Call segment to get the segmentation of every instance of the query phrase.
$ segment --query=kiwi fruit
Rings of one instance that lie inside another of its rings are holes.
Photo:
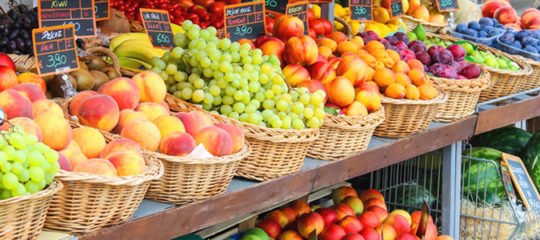
[[[97,91],[101,86],[109,81],[109,80],[108,76],[104,73],[100,71],[94,70],[93,70],[89,73],[93,76],[94,80],[94,85],[93,90]]]
[[[96,56],[90,56],[86,58],[86,61],[85,61],[88,67],[88,70],[99,70],[103,69],[106,65],[105,61],[100,57]]]
[[[80,61],[79,63],[80,69],[82,69],[88,71],[89,70],[88,67],[85,62]]]
[[[76,79],[77,85],[77,90],[81,91],[86,90],[92,90],[95,84],[94,78],[93,77],[89,72],[85,70],[80,69],[72,72],[71,71],[71,75]]]
[[[75,87],[74,89],[72,84],[71,86],[70,76],[67,74],[58,74],[60,75],[55,75],[47,84],[48,89],[48,93],[50,93],[51,97],[59,97],[64,98],[73,96],[76,94]]]
[[[105,73],[108,77],[111,80],[121,77],[121,75],[117,70],[112,67],[106,67],[100,70]]]

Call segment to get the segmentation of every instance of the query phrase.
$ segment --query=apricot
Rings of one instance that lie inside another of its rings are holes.
[[[42,135],[41,131],[39,127],[32,119],[24,117],[15,117],[17,118],[10,119],[8,124],[6,121],[1,127],[0,125],[0,130],[6,130],[6,131],[13,126],[18,126],[22,128],[23,132],[33,135],[37,137],[38,141],[42,141]]]
[[[376,50],[385,50],[385,48],[383,44],[381,42],[377,41],[369,41],[364,47],[365,50],[371,54]]]
[[[409,73],[408,75],[414,85],[419,86],[424,84],[425,82],[426,84],[426,76],[425,72],[422,71],[417,69],[412,69]]]
[[[136,84],[139,90],[140,102],[150,102],[159,103],[163,102],[166,96],[167,91],[165,83],[163,79],[156,73],[149,71],[144,71],[139,73],[132,77],[132,79]]]
[[[202,129],[197,132],[195,136],[196,145],[203,144],[208,152],[215,156],[223,156],[231,154],[233,150],[233,142],[232,138],[228,132],[218,127],[213,126],[209,126]]]
[[[361,103],[358,101],[354,101],[351,104],[342,110],[345,114],[347,116],[364,116],[368,115],[368,111],[366,107]]]
[[[364,90],[360,90],[356,95],[355,100],[358,101],[363,104],[366,108],[369,113],[374,112],[380,108],[381,104],[381,99],[379,93],[374,91]]]
[[[359,56],[369,67],[374,68],[375,68],[377,60],[376,61],[375,57],[369,54],[358,54]]]
[[[77,115],[79,107],[83,100],[84,100],[88,97],[100,94],[96,92],[91,90],[86,90],[81,92],[80,92],[71,100],[69,108],[69,111],[71,115]]]
[[[410,68],[407,63],[401,60],[397,61],[396,61],[392,67],[392,70],[397,73],[403,73],[408,74],[410,72]]]
[[[207,117],[202,113],[195,111],[191,112],[180,112],[174,115],[176,117],[181,120],[184,126],[186,132],[192,136],[195,136],[198,131],[203,128],[210,126],[214,125],[213,124],[209,118]]]
[[[19,117],[23,117],[32,118],[33,114],[33,110],[31,101],[15,90],[9,89],[0,92],[0,109],[2,109],[5,115],[8,120],[14,118]]]
[[[33,84],[39,87],[44,94],[46,91],[46,85],[44,79],[40,76],[34,73],[28,72],[24,72],[26,73],[21,73],[18,77],[18,83],[22,84],[23,83],[28,83]]]
[[[354,101],[355,93],[354,88],[351,82],[347,78],[341,77],[335,77],[327,86],[327,93],[329,102],[330,102],[339,106],[342,107],[348,106],[350,104]]]
[[[189,154],[196,148],[196,143],[192,136],[186,133],[178,131],[174,131],[169,133],[163,137],[160,143],[159,150],[161,153],[173,156],[184,156]]]
[[[398,53],[395,51],[391,49],[386,49],[388,50],[385,50],[389,57],[395,62],[400,61],[400,58],[399,53]]]
[[[117,172],[114,166],[109,160],[105,159],[97,158],[93,158],[95,159],[90,159],[82,161],[75,166],[73,170],[73,172],[81,172],[107,176],[117,176]]]
[[[44,99],[46,100],[39,100],[32,103],[34,117],[46,112],[51,112],[55,114],[60,117],[64,117],[64,113],[62,109],[61,109],[59,105],[51,101]]]
[[[420,6],[413,10],[412,16],[415,18],[424,20],[425,21],[429,21],[429,11],[426,6],[422,5],[420,5]]]
[[[115,100],[111,97],[107,95],[95,95],[86,98],[80,105],[77,115],[81,124],[92,127],[102,130],[107,131],[111,131],[117,124],[119,120],[119,108]]]
[[[27,98],[32,102],[39,100],[44,100],[46,99],[45,94],[37,85],[30,83],[24,83],[22,84],[18,84],[11,88],[13,90],[17,91]]]
[[[63,154],[69,161],[72,168],[76,166],[79,163],[85,160],[87,160],[87,158],[81,151],[79,146],[76,142],[72,140],[70,142],[66,148],[59,152]]]
[[[379,68],[381,69],[376,69],[373,78],[375,82],[376,82],[379,87],[384,88],[389,86],[390,84],[395,83],[395,73],[390,70],[386,68]]]
[[[399,72],[397,73],[395,73],[395,75],[396,83],[401,85],[405,87],[406,87],[411,84],[412,84],[412,82],[409,77],[405,73]]]
[[[333,56],[333,53],[331,49],[327,46],[319,46],[318,48],[319,54],[326,58]]]
[[[72,138],[72,130],[68,122],[68,121],[54,113],[49,111],[41,114],[33,118],[34,122],[38,125],[42,133],[42,142],[50,147],[55,150],[61,150],[65,148],[70,142]]]
[[[107,158],[108,155],[116,151],[130,151],[142,156],[142,152],[140,146],[134,141],[129,139],[123,138],[119,138],[121,139],[116,139],[108,143],[102,150],[99,155],[100,158]]]
[[[107,156],[107,158],[110,162],[115,168],[118,176],[124,176],[137,175],[142,173],[145,171],[146,167],[143,157],[138,154],[134,153],[130,151],[115,151]]]
[[[120,110],[127,109],[135,109],[139,103],[140,98],[139,94],[139,90],[137,86],[133,80],[124,77],[120,77],[112,80],[106,83],[100,87],[98,91],[99,93],[111,96],[118,104]]]
[[[131,121],[125,125],[121,132],[121,136],[132,140],[136,142],[144,149],[150,151],[157,151],[160,143],[161,137],[159,129],[152,123],[148,121],[140,120],[136,119]]]
[[[411,84],[406,87],[406,91],[405,98],[407,99],[416,100],[420,99],[420,92],[418,88],[415,85]]]
[[[404,86],[397,83],[391,83],[385,90],[385,94],[388,98],[389,97],[397,99],[401,99],[405,97],[406,91],[405,87]]]
[[[364,43],[363,38],[359,36],[356,36],[354,37],[349,41],[355,44],[358,48],[359,49],[364,46]]]
[[[244,147],[245,141],[244,134],[242,130],[240,128],[230,124],[220,123],[215,125],[215,126],[220,128],[226,131],[231,137],[233,141],[233,147],[232,152],[235,153],[239,151]]]
[[[167,135],[168,133],[177,131],[181,132],[185,132],[185,129],[183,123],[177,118],[173,116],[167,115],[166,116],[162,116],[158,117],[152,121],[158,128],[160,131],[162,137]]]
[[[105,139],[99,131],[94,128],[86,127],[82,127],[80,128],[76,128],[72,130],[73,141],[74,139],[79,146],[82,153],[88,158],[95,158],[99,156],[99,154],[106,145]]]
[[[121,111],[120,110],[119,121],[117,125],[112,131],[113,133],[120,134],[121,131],[124,126],[131,121],[135,119],[146,120],[148,120],[145,114],[141,112],[139,112],[129,109],[125,109]]]
[[[144,102],[146,103],[142,103],[137,106],[136,111],[141,112],[145,115],[148,121],[152,121],[158,117],[161,116],[165,116],[169,115],[170,111],[162,105],[158,103],[148,102]]]
[[[426,84],[419,86],[418,89],[420,93],[420,99],[425,100],[429,100],[434,98],[438,96],[438,92],[437,91],[433,86]]]
[[[424,71],[424,68],[423,63],[416,59],[409,59],[407,62],[408,65],[411,70],[414,69],[421,70],[419,71]]]
[[[329,35],[330,39],[334,40],[335,42],[339,44],[340,43],[347,40],[347,36],[343,33],[338,31],[334,32],[333,32]]]
[[[324,46],[328,47],[333,52],[335,52],[337,49],[337,45],[336,41],[333,40],[329,38],[324,37],[316,39],[316,42],[319,47]]]
[[[352,42],[348,41],[344,41],[340,43],[339,42],[337,49],[337,51],[341,54],[346,53],[344,52],[349,52],[356,53],[358,48],[356,44]]]

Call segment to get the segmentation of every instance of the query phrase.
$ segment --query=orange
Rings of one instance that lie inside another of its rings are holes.
[[[393,83],[395,83],[395,77],[394,73],[390,70],[386,68],[383,67],[375,70],[375,73],[373,77],[375,81],[377,84],[378,86],[383,88],[388,86]]]

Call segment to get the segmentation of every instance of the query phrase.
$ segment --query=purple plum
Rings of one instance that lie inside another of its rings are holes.
[[[410,43],[409,42],[409,39],[407,35],[405,33],[401,32],[396,32],[393,36],[398,40],[404,42],[406,44]]]
[[[380,40],[380,38],[376,32],[372,31],[365,31],[367,32],[362,32],[357,34],[357,36],[361,36],[363,39],[365,44],[366,43],[367,43],[374,40]]]
[[[431,63],[431,56],[425,51],[421,51],[414,53],[416,54],[416,58],[425,65],[430,65]]]
[[[384,39],[388,41],[390,44],[394,45],[399,41],[396,37],[392,36],[386,36]]]
[[[459,61],[463,60],[466,54],[466,50],[460,45],[458,44],[453,44],[449,46],[446,49],[451,52],[455,61]]]
[[[469,79],[476,78],[481,75],[481,70],[477,65],[473,64],[468,64],[470,65],[466,67],[462,69],[463,70],[459,73],[462,75],[466,78]]]
[[[432,57],[436,51],[437,52],[444,50],[445,49],[441,46],[435,45],[432,46],[428,48],[428,52]]]
[[[454,60],[451,52],[445,49],[442,50],[437,52],[435,52],[432,56],[432,61],[436,63],[440,63],[448,65],[451,65]]]
[[[436,63],[432,65],[431,65],[428,70],[434,75],[438,77],[453,79],[456,79],[457,77],[457,73],[454,68],[448,65],[440,63]]]
[[[414,52],[408,49],[404,49],[399,52],[400,59],[406,62],[411,59],[416,59],[416,56]]]
[[[406,44],[403,42],[399,41],[395,44],[394,45],[394,46],[401,50],[409,49],[408,48],[407,44]]]

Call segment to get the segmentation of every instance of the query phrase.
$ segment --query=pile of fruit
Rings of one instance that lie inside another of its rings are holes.
[[[477,21],[473,21],[466,23],[461,23],[457,25],[455,29],[451,31],[451,35],[455,37],[461,38],[494,47],[496,44],[496,37],[500,35],[505,31],[506,27],[493,18],[485,18],[485,17]]]
[[[498,38],[499,46],[502,50],[513,54],[517,54],[537,60],[540,60],[540,30],[522,30],[518,31],[508,30]]]
[[[305,88],[289,88],[282,75],[279,58],[275,56],[263,56],[262,49],[252,49],[254,43],[244,43],[232,42],[227,38],[219,40],[216,36],[216,28],[201,29],[198,25],[186,20],[182,26],[186,33],[176,33],[174,40],[176,47],[164,54],[162,58],[154,58],[152,71],[157,72],[166,82],[168,91],[180,99],[201,105],[205,110],[214,112],[243,122],[275,128],[290,129],[318,128],[322,125],[324,116],[323,103],[325,96],[323,90],[312,94]],[[289,40],[283,51],[287,53],[286,58],[297,63],[313,63],[317,57],[317,50],[315,42],[307,35]],[[273,29],[281,25],[278,19]],[[303,34],[303,24],[301,30]]]
[[[442,25],[446,25],[446,20],[444,14],[439,12],[435,1],[431,1],[409,0],[407,6],[408,4],[408,10],[403,6],[404,12],[408,15],[413,17],[430,23]],[[386,1],[389,9],[390,2],[391,1],[387,0],[382,2],[385,3]],[[403,0],[404,3],[407,0]],[[387,5],[382,5],[385,6]]]
[[[422,212],[417,211],[410,214],[406,211],[398,209],[389,213],[382,194],[376,190],[372,189],[367,190],[358,196],[355,190],[350,187],[342,187],[332,192],[334,206],[327,208],[310,207],[307,203],[299,200],[293,202],[288,206],[272,211],[259,221],[255,228],[250,229],[243,233],[241,240],[267,240],[271,239],[286,240],[296,240],[307,239],[312,232],[316,233],[318,239],[327,240],[379,240],[383,234],[384,239],[409,240],[415,240]],[[453,238],[445,235],[437,236],[437,229],[430,215],[425,236],[425,240],[449,240]]]
[[[33,55],[32,29],[38,28],[38,21],[37,8],[30,9],[26,6],[21,4],[11,9],[6,13],[2,10],[0,14],[0,53],[10,53],[22,55],[26,54]]]
[[[153,47],[146,33],[125,33],[112,38],[109,44],[109,49],[115,53],[119,60],[119,63],[121,67],[129,69],[133,71],[137,71],[141,69],[149,69],[152,67],[151,63],[153,57],[161,57],[165,52],[165,50]]]
[[[488,0],[482,7],[482,14],[484,17],[493,18],[497,19],[499,23],[504,25],[509,28],[513,28],[517,30],[526,29],[540,29],[540,11],[534,8],[530,8],[525,10],[519,18],[516,11],[511,5],[508,1],[500,0]]]

